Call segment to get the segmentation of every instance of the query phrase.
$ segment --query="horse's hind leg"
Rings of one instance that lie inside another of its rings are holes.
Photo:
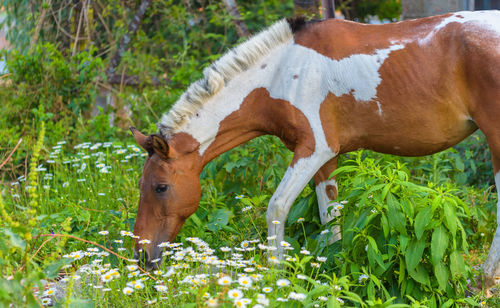
[[[495,183],[497,190],[498,197],[497,206],[497,223],[496,230],[493,241],[491,245],[487,259],[484,264],[483,268],[485,276],[485,287],[489,288],[493,286],[500,281],[500,276],[500,140],[498,140],[499,143],[495,146],[496,150],[494,150],[494,146],[490,143],[490,147],[492,155],[495,177]]]
[[[318,203],[320,219],[322,224],[326,224],[340,214],[339,210],[329,208],[332,206],[331,201],[337,198],[338,188],[335,177],[329,179],[329,177],[333,171],[337,168],[337,157],[335,157],[322,166],[314,176],[314,180],[316,187],[316,191]],[[337,225],[331,228],[332,236],[329,243],[335,242],[341,239],[341,233],[340,226]]]

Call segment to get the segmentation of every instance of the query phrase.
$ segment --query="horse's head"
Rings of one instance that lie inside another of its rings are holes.
[[[150,261],[161,258],[162,248],[157,246],[163,242],[173,242],[185,220],[197,209],[201,194],[199,179],[199,169],[197,155],[193,150],[197,145],[187,138],[179,138],[167,141],[160,135],[145,136],[134,128],[130,128],[138,144],[149,153],[144,166],[143,173],[139,181],[140,195],[137,217],[134,229],[134,234],[139,237],[136,241],[135,247],[136,257],[141,259],[148,269],[154,267],[156,263]]]

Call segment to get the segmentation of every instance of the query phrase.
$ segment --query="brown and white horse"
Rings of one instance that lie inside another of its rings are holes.
[[[149,153],[140,182],[140,200],[134,234],[152,242],[144,245],[137,242],[136,250],[144,249],[147,262],[160,257],[159,243],[174,240],[184,221],[197,209],[201,194],[199,175],[206,164],[219,155],[253,138],[266,134],[277,135],[294,154],[293,160],[269,203],[267,217],[269,235],[275,235],[277,244],[283,239],[285,219],[293,202],[312,177],[315,181],[322,223],[332,220],[328,210],[330,200],[336,198],[338,184],[328,177],[336,167],[336,158],[339,154],[363,148],[396,155],[417,156],[436,153],[456,144],[479,128],[486,135],[492,154],[496,185],[500,186],[500,11],[463,12],[384,25],[367,25],[333,19],[320,22],[307,23],[300,19],[280,21],[227,53],[204,71],[204,78],[192,84],[158,125],[160,133],[146,136],[132,128],[135,139]],[[489,287],[500,277],[500,228],[497,229],[484,270]],[[276,226],[271,223],[276,220],[284,223]]]

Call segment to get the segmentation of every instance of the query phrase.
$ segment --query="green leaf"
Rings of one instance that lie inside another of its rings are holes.
[[[400,209],[400,206],[398,202],[392,194],[393,193],[388,193],[387,200],[388,208],[387,215],[390,225],[399,232],[403,234],[406,234],[406,218],[405,216]]]
[[[417,239],[421,238],[425,229],[431,220],[432,218],[432,208],[431,206],[427,206],[417,214],[415,221],[414,228],[415,226],[415,232]]]
[[[21,249],[23,252],[26,246],[26,242],[16,233],[15,233],[10,229],[6,229],[5,228],[4,233],[9,236],[9,239],[12,246]]]
[[[457,218],[455,212],[453,208],[450,204],[446,203],[445,203],[443,207],[445,216],[445,224],[450,231],[453,237],[454,236],[455,236],[457,228]]]
[[[341,307],[340,302],[335,298],[337,297],[331,296],[328,301],[327,304],[327,308],[334,308]]]
[[[449,275],[447,267],[441,262],[439,262],[434,268],[434,272],[438,282],[439,286],[439,287],[441,290],[445,290],[449,277]]]
[[[295,204],[293,206],[288,215],[288,224],[291,224],[297,222],[297,220],[301,217],[305,217],[307,212],[309,208],[309,206],[308,202],[309,198],[302,198]]]
[[[429,275],[423,264],[418,264],[418,265],[415,270],[410,270],[408,271],[411,277],[418,282],[425,285],[430,286],[430,282]]]
[[[432,235],[431,244],[431,259],[433,264],[435,265],[439,264],[443,257],[448,246],[449,239],[446,230],[441,226],[440,226],[434,230]]]
[[[227,225],[229,221],[234,215],[230,210],[226,209],[217,209],[212,215],[212,217],[210,221],[207,225],[207,229],[213,232],[216,232],[222,229],[222,226],[226,226]]]
[[[58,276],[60,268],[63,266],[71,263],[71,260],[67,258],[63,258],[56,261],[52,263],[45,267],[43,271],[46,276],[46,278],[51,279],[52,279]]]
[[[464,274],[465,272],[465,265],[464,260],[461,254],[456,250],[451,253],[450,258],[450,268],[453,279]]]
[[[409,245],[405,256],[405,260],[407,268],[407,269],[410,273],[412,271],[416,268],[420,261],[422,257],[426,244],[424,241],[418,241],[412,240]]]

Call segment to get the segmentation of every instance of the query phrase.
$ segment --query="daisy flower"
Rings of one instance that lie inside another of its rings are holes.
[[[244,287],[250,287],[252,284],[252,279],[250,277],[246,276],[243,276],[239,278],[238,281],[239,284]]]
[[[243,292],[241,290],[237,289],[231,289],[233,290],[229,290],[227,294],[229,298],[237,300],[243,297]]]
[[[279,279],[278,281],[277,279],[276,285],[280,287],[286,287],[286,286],[290,285],[290,281],[287,279]]]
[[[135,290],[130,287],[126,287],[122,290],[123,294],[127,295],[131,295],[134,291]]]
[[[218,302],[217,299],[213,298],[209,298],[211,299],[208,299],[206,303],[208,307],[216,307],[218,306]]]
[[[99,231],[98,234],[103,235],[108,235],[109,233],[109,231],[105,230],[101,230],[103,231]]]
[[[263,287],[262,290],[264,293],[269,293],[273,291],[274,290],[270,287]]]
[[[225,276],[218,279],[218,284],[221,285],[230,285],[232,283],[232,279],[228,276]]]
[[[365,274],[361,274],[363,275],[360,275],[358,279],[359,283],[365,283],[368,279],[369,277]]]

